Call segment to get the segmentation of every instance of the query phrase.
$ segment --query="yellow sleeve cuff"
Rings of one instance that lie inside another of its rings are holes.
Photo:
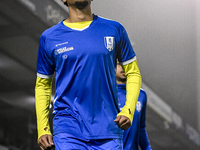
[[[125,116],[129,118],[132,124],[135,109],[137,102],[141,86],[142,79],[141,76],[138,65],[137,60],[136,60],[132,62],[123,66],[123,68],[125,72],[125,76],[127,77],[126,86],[126,101],[125,105],[122,109],[122,111],[116,116]]]
[[[37,77],[35,89],[35,103],[36,111],[37,121],[38,139],[43,135],[48,134],[46,135],[51,135],[49,123],[49,108],[51,100],[52,82],[52,78],[45,79],[43,78]]]

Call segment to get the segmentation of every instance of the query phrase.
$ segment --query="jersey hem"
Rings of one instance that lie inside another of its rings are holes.
[[[123,139],[123,135],[122,134],[120,135],[113,134],[109,135],[94,135],[90,136],[88,135],[84,135],[81,133],[74,133],[64,132],[63,131],[59,132],[53,133],[53,136],[60,133],[67,133],[77,137],[79,139],[85,140],[98,139],[113,139],[114,138]]]

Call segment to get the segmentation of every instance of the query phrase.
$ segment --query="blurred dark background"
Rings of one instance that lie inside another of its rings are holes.
[[[145,0],[137,0],[133,1],[127,0],[120,1],[112,0],[94,0],[92,3],[92,9],[95,14],[121,22],[126,28],[138,59],[139,65],[143,79],[143,88],[147,91],[148,100],[146,120],[148,136],[153,150],[196,150],[200,149],[200,98],[199,94],[200,72],[199,60],[200,56],[200,0],[167,0]],[[42,32],[47,28],[68,17],[68,10],[60,0],[8,0],[10,1],[0,0],[0,101],[0,150],[39,150],[37,143],[37,133],[34,100],[34,91],[36,76],[36,64],[39,39]]]

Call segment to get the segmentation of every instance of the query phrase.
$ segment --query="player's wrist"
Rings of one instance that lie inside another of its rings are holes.
[[[119,116],[125,116],[131,121],[131,125],[133,120],[134,111],[133,111],[129,108],[125,106],[123,107],[121,112],[116,115]]]
[[[51,135],[51,136],[53,135],[49,132],[45,132],[38,134],[38,139],[44,135]]]

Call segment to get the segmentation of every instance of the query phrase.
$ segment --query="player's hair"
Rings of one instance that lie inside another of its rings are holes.
[[[67,2],[63,3],[67,6],[68,6]]]

